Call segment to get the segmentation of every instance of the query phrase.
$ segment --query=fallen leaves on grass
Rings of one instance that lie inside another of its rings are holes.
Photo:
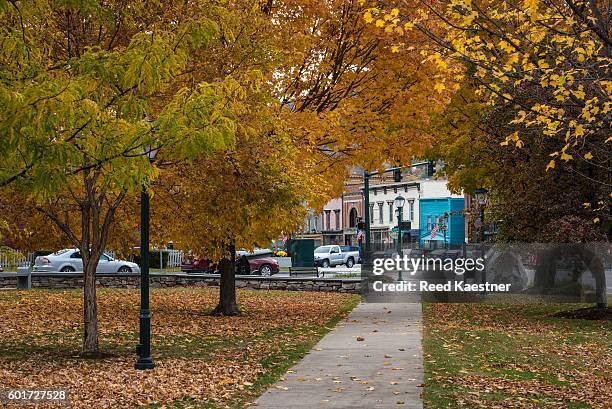
[[[561,319],[553,316],[556,311],[569,306],[527,305],[430,304],[425,307],[425,351],[426,377],[425,402],[434,407],[452,400],[457,407],[476,408],[564,408],[569,406],[603,408],[612,401],[612,385],[610,369],[612,365],[612,325],[608,322]]]
[[[103,350],[111,355],[104,360],[85,360],[78,358],[81,338],[82,296],[79,290],[53,291],[5,292],[0,295],[0,377],[3,388],[69,388],[72,406],[76,408],[107,408],[144,406],[155,403],[163,406],[179,400],[184,406],[208,404],[225,405],[240,399],[253,398],[253,390],[258,380],[276,366],[283,365],[298,349],[315,341],[328,321],[339,314],[355,296],[331,293],[300,293],[276,291],[238,291],[238,299],[244,314],[239,317],[213,317],[206,314],[216,305],[219,290],[198,288],[178,289],[152,289],[151,297],[154,369],[149,371],[136,371],[133,367],[136,357],[134,349],[138,338],[139,290],[100,289],[98,298],[100,341]]]

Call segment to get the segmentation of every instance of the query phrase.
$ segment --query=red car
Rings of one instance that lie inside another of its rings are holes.
[[[213,264],[209,259],[205,257],[199,258],[192,258],[181,261],[181,271],[189,273],[214,273],[216,269],[216,265]]]
[[[270,276],[279,272],[279,263],[274,258],[267,256],[252,256],[244,255],[236,259],[236,273],[244,275],[257,274],[264,276]]]
[[[264,276],[270,276],[279,272],[279,265],[275,258],[263,256],[251,256],[243,255],[236,258],[236,264],[235,268],[236,274],[248,275],[253,274],[258,274]],[[191,260],[184,260],[181,264],[181,271],[189,273],[215,273],[217,269],[217,265],[213,263],[206,257],[202,257]]]

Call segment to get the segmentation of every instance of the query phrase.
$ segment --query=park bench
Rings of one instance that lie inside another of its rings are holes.
[[[316,267],[290,267],[289,270],[289,275],[292,276],[306,275],[315,276],[319,276],[318,268]]]
[[[8,278],[13,277],[17,277],[17,289],[28,289],[32,288],[31,272],[29,267],[18,267],[16,273],[2,273],[2,276]]]

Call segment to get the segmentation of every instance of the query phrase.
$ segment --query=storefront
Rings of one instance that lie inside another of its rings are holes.
[[[422,248],[455,248],[459,247],[464,243],[465,237],[464,214],[463,216],[464,202],[464,198],[423,198],[419,200],[420,212],[420,224],[419,241]]]

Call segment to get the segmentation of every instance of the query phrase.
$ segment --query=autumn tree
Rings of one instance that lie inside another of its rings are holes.
[[[561,164],[577,178],[587,183],[598,183],[605,190],[604,194],[592,196],[587,205],[609,217],[610,183],[610,125],[612,112],[610,69],[612,44],[610,26],[611,11],[604,2],[564,0],[527,0],[523,2],[456,0],[440,3],[421,0],[416,8],[404,2],[400,8],[380,10],[377,2],[372,2],[364,19],[383,30],[397,32],[398,28],[408,33],[417,32],[430,39],[430,47],[419,50],[425,60],[434,62],[439,69],[436,78],[438,90],[458,89],[469,71],[471,81],[475,81],[480,100],[489,106],[502,105],[509,108],[515,115],[506,122],[515,130],[505,136],[502,145],[521,148],[524,144],[523,135],[539,135],[540,141],[549,148],[541,154],[548,157],[545,168],[552,177]],[[397,40],[401,50],[412,53],[404,36],[398,33]],[[600,217],[594,215],[593,222],[601,222]]]
[[[450,189],[458,193],[463,191],[469,194],[479,188],[487,188],[489,192],[489,201],[486,220],[501,222],[497,239],[506,242],[564,242],[569,239],[579,242],[605,240],[605,236],[592,221],[593,213],[582,204],[588,202],[595,191],[603,194],[602,185],[577,178],[570,168],[579,167],[581,163],[572,163],[556,170],[554,179],[545,169],[549,159],[548,152],[560,141],[553,137],[542,140],[539,133],[533,130],[523,131],[519,146],[500,147],[507,135],[515,131],[521,125],[509,124],[516,113],[513,103],[500,103],[490,107],[481,102],[473,87],[466,83],[452,98],[446,109],[433,119],[433,130],[437,135],[435,144],[428,154],[445,160],[444,172],[448,177]],[[566,225],[569,220],[573,221],[574,230],[572,234],[553,234],[560,231],[559,226]]]
[[[325,174],[328,186],[334,186],[334,194],[339,194],[350,166],[362,166],[369,169],[381,167],[385,163],[409,162],[413,157],[421,157],[425,148],[432,140],[428,127],[430,115],[442,106],[443,97],[429,92],[430,84],[430,66],[422,64],[419,55],[399,54],[394,34],[382,31],[364,21],[363,14],[367,9],[362,1],[337,0],[326,2],[296,0],[292,1],[267,1],[265,10],[271,17],[277,33],[277,47],[282,58],[275,71],[273,93],[279,101],[279,112],[288,133],[293,136],[295,143],[317,160],[319,172]]]
[[[207,4],[186,11],[187,5],[154,5],[137,1],[119,4],[90,1],[30,2],[0,1],[0,41],[3,45],[0,55],[0,104],[3,108],[0,118],[1,145],[0,186],[11,186],[34,200],[39,211],[52,220],[81,251],[85,274],[83,356],[98,356],[95,273],[99,257],[106,245],[115,214],[125,198],[140,191],[159,175],[159,168],[143,155],[154,147],[160,149],[160,160],[198,158],[232,144],[236,127],[232,119],[232,110],[244,95],[242,84],[233,79],[218,78],[214,83],[203,82],[193,75],[205,63],[195,58],[197,51],[221,39],[222,28],[202,13]],[[65,217],[63,203],[69,203],[78,209],[80,220],[75,228]]]

